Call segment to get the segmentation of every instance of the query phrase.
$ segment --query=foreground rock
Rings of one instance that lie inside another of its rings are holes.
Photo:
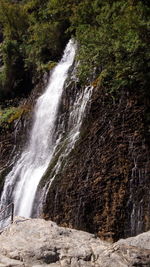
[[[49,266],[52,267],[119,267],[136,266],[150,266],[150,232],[145,233],[133,238],[125,239],[113,244],[106,243],[95,237],[91,234],[81,231],[74,230],[67,228],[58,227],[54,222],[49,221],[45,221],[41,219],[24,219],[20,218],[16,219],[15,223],[6,229],[0,236],[0,267],[24,266],[29,267]]]

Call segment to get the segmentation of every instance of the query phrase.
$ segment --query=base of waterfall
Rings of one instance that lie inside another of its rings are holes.
[[[42,219],[33,219],[15,218],[15,222],[2,232],[0,236],[0,267],[13,267],[17,266],[36,267],[44,266],[57,267],[114,267],[141,266],[150,266],[150,231],[137,236],[122,240],[112,244],[101,240],[95,236],[89,233],[72,229],[60,227],[55,223],[51,221],[46,221]]]

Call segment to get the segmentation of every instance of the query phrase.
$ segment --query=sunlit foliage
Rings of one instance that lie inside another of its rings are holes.
[[[149,1],[133,0],[104,0],[81,0],[21,0],[23,1],[0,0],[0,92],[1,96],[8,95],[12,96],[24,92],[28,91],[27,86],[32,87],[32,82],[38,80],[38,77],[45,71],[50,69],[60,57],[64,47],[69,38],[73,35],[78,40],[79,48],[78,59],[80,63],[78,71],[79,79],[81,83],[86,83],[90,80],[95,79],[111,93],[118,91],[122,88],[127,88],[132,90],[138,87],[147,90],[150,78],[149,66],[150,64],[150,45],[149,41],[150,35],[150,6]]]

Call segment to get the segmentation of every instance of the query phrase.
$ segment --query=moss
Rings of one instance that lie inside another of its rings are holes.
[[[103,86],[103,84],[105,80],[106,77],[107,79],[108,73],[107,69],[106,69],[104,70],[103,70],[97,78],[97,79],[94,80],[92,84],[93,87],[99,87]]]
[[[9,128],[9,127],[14,121],[18,119],[25,113],[30,111],[31,110],[29,106],[25,105],[17,107],[11,107],[1,110],[0,111],[0,127],[3,128]]]
[[[46,72],[44,71],[48,72],[52,70],[57,64],[57,63],[53,61],[50,61],[46,64],[41,64],[39,65],[37,70],[39,71]]]

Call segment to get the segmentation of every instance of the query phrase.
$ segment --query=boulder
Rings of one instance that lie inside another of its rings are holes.
[[[122,240],[112,244],[101,240],[95,236],[86,232],[76,230],[57,226],[57,224],[51,221],[46,221],[42,219],[34,219],[16,218],[14,223],[5,229],[0,236],[0,267],[13,267],[17,266],[34,267],[46,266],[55,267],[114,267],[141,266],[150,266],[150,232],[145,233],[135,237]]]

